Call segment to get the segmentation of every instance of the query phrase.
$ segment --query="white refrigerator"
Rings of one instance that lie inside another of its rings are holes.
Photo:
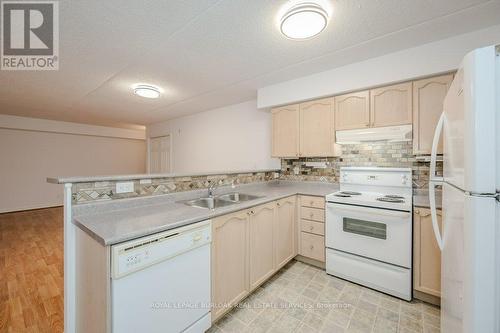
[[[465,56],[445,99],[443,112],[436,128],[432,150],[430,176],[435,175],[437,145],[442,132],[444,148],[443,155],[444,162],[443,178],[433,177],[429,185],[431,213],[435,236],[442,253],[441,282],[442,293],[441,300],[441,333],[489,333],[500,332],[500,205],[499,196],[500,185],[500,46],[491,46],[475,50]],[[437,222],[434,190],[437,185],[443,185],[443,225],[440,231]]]

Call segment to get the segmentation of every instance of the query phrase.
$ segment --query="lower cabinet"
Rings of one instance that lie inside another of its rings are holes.
[[[297,255],[295,243],[296,231],[295,196],[272,202],[235,213],[215,218],[212,222],[212,301],[214,305],[212,312],[212,321],[216,320],[274,274],[280,268]]]
[[[298,253],[302,256],[314,260],[318,263],[325,263],[325,201],[322,197],[300,196],[299,206],[300,214],[300,223],[298,233],[299,242]]]
[[[212,252],[211,256],[212,264],[212,301],[214,304],[212,311],[212,318],[217,318],[227,311],[225,305],[230,304],[231,305],[236,304],[248,294],[250,290],[249,286],[248,271],[248,257],[249,239],[248,235],[249,223],[249,216],[246,211],[215,218],[212,223]]]
[[[274,251],[274,224],[276,203],[273,202],[268,204],[255,207],[249,211],[249,235],[250,243],[249,256],[250,288],[254,289],[270,277],[275,272]]]
[[[441,253],[434,235],[430,210],[425,208],[414,208],[414,289],[421,292],[434,296],[440,297],[441,293]],[[438,219],[438,223],[441,229],[442,220],[441,215],[441,211],[437,210]]]
[[[275,237],[275,254],[276,270],[282,267],[289,261],[296,256],[297,252],[296,230],[297,226],[296,219],[296,196],[278,200],[276,204]]]

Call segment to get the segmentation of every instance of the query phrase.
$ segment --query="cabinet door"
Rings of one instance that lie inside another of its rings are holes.
[[[371,127],[379,127],[412,124],[412,82],[399,84],[383,87],[371,90],[370,95]]]
[[[298,157],[299,151],[299,105],[291,105],[282,107],[276,108],[271,111],[272,115],[272,157]]]
[[[342,130],[364,128],[370,126],[370,110],[369,91],[362,91],[360,92],[337,96],[335,98],[335,130]]]
[[[271,276],[275,270],[273,251],[274,247],[274,232],[275,202],[255,207],[249,210],[249,228],[250,232],[249,236],[250,240],[249,259],[250,281],[250,290],[254,289]]]
[[[296,229],[297,225],[296,218],[296,199],[295,196],[283,199],[282,199],[277,202],[277,210],[275,224],[275,257],[277,269],[285,265],[289,261],[296,256],[297,252],[296,239]]]
[[[249,293],[248,268],[248,225],[249,219],[246,211],[219,217],[213,220],[212,227],[212,300],[214,304],[222,304],[235,305]],[[215,307],[212,312],[212,320],[214,320],[230,309],[222,307]]]
[[[306,157],[334,156],[334,142],[335,144],[334,130],[333,97],[304,103],[300,103],[300,143],[299,156]]]
[[[441,76],[421,80],[413,82],[413,154],[430,154],[436,125],[443,110],[443,102],[449,88],[453,80],[453,74]],[[438,153],[442,154],[442,138],[438,147]]]
[[[421,208],[416,208],[414,212],[414,289],[428,294],[440,297],[441,289],[440,283],[441,279],[441,254],[435,238],[429,209]],[[438,209],[438,222],[441,229],[442,222],[441,213]]]

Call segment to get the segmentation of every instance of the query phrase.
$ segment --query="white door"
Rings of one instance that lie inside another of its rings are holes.
[[[164,136],[160,137],[150,138],[149,155],[150,156],[149,171],[151,173],[167,173],[171,172],[170,165],[171,165],[170,146],[170,136]]]

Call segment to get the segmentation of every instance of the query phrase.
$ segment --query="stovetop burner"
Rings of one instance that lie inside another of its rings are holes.
[[[361,195],[361,193],[360,192],[350,191],[340,191],[339,194],[348,196],[352,196]]]
[[[398,197],[394,197],[384,196],[385,197],[380,197],[376,199],[376,200],[384,202],[397,203],[404,203],[404,201],[403,199]]]
[[[404,197],[399,195],[385,195],[384,197],[388,198],[397,199],[404,199]]]

